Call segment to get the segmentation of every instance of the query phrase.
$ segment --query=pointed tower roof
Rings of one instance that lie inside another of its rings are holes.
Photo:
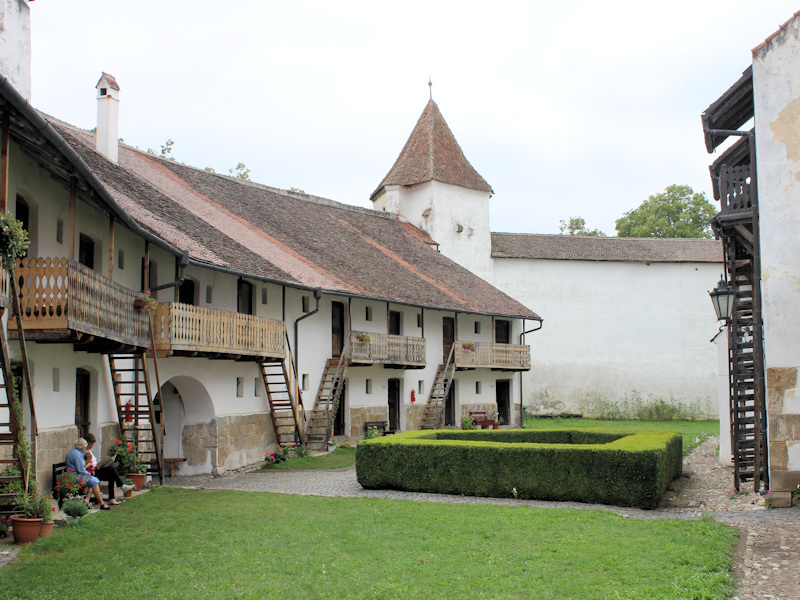
[[[430,99],[395,163],[389,172],[371,196],[373,200],[386,185],[412,185],[433,180],[490,193],[494,192],[492,188],[472,166],[464,155],[453,134],[444,119],[436,103]]]

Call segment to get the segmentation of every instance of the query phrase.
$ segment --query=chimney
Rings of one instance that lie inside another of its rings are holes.
[[[96,140],[96,151],[114,163],[118,163],[118,143],[119,97],[120,89],[115,77],[104,72],[96,85],[97,93],[97,117]]]
[[[27,0],[21,0],[14,2],[0,1],[0,72],[22,96],[30,101],[31,95],[31,44],[30,11]]]

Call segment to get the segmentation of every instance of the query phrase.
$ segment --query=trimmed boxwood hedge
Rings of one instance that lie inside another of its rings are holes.
[[[596,503],[654,509],[672,479],[682,474],[682,436],[676,432],[618,432],[603,430],[513,430],[437,430],[413,431],[359,442],[356,455],[357,480],[366,489],[384,489],[495,497],[515,497],[526,499]]]

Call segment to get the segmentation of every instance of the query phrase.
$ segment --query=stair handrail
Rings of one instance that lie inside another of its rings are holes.
[[[295,365],[290,343],[289,342],[288,332],[284,330],[285,335],[286,349],[289,364],[286,370],[289,374],[290,380],[287,387],[290,393],[290,403],[292,407],[297,434],[301,445],[304,443],[305,434],[306,412],[304,407]],[[301,421],[300,416],[302,410],[302,421],[303,427],[301,427]]]
[[[159,480],[163,485],[164,479],[163,442],[164,433],[163,402],[162,403],[162,417],[159,421],[159,428],[158,435],[156,435],[155,424],[154,396],[151,392],[148,378],[146,376],[146,368],[145,370],[145,377],[151,425],[158,469]],[[153,311],[148,308],[148,324],[150,339],[150,347],[152,351],[152,356],[155,374],[157,394],[160,394],[160,378],[158,368]],[[142,362],[146,364],[147,356],[146,352],[142,354]]]
[[[454,359],[455,349],[455,341],[451,347],[447,361],[446,361],[442,372],[447,381],[443,394],[443,406],[440,410],[437,410],[437,428],[443,425],[444,412],[443,408],[446,404],[447,399],[453,378],[453,374],[447,374],[452,370],[454,373],[455,365]]]
[[[333,391],[334,396],[331,399],[326,430],[326,441],[330,438],[333,422],[337,413],[343,384],[342,380],[346,372],[349,357],[350,341],[350,336],[345,336],[344,344],[342,349],[334,376],[335,388]]]
[[[23,376],[25,383],[25,387],[27,391],[30,414],[31,440],[31,455],[36,462],[37,456],[37,449],[38,427],[35,410],[35,406],[30,374],[27,349],[23,326],[19,301],[19,296],[14,266],[13,264],[9,270],[10,291],[12,298],[12,305],[17,325],[18,337],[23,368]]]

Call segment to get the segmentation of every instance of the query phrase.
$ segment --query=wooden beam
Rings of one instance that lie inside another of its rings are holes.
[[[0,135],[0,212],[8,212],[8,182],[9,160],[9,142],[10,120],[8,112],[6,110],[2,116],[2,131]]]
[[[113,216],[109,216],[109,235],[108,258],[109,263],[108,266],[108,276],[110,280],[113,280],[114,264],[115,240],[114,233],[115,233],[114,220]]]
[[[75,256],[75,211],[76,197],[75,193],[76,189],[76,183],[74,175],[70,180],[70,193],[69,232],[69,258],[74,260]]]

